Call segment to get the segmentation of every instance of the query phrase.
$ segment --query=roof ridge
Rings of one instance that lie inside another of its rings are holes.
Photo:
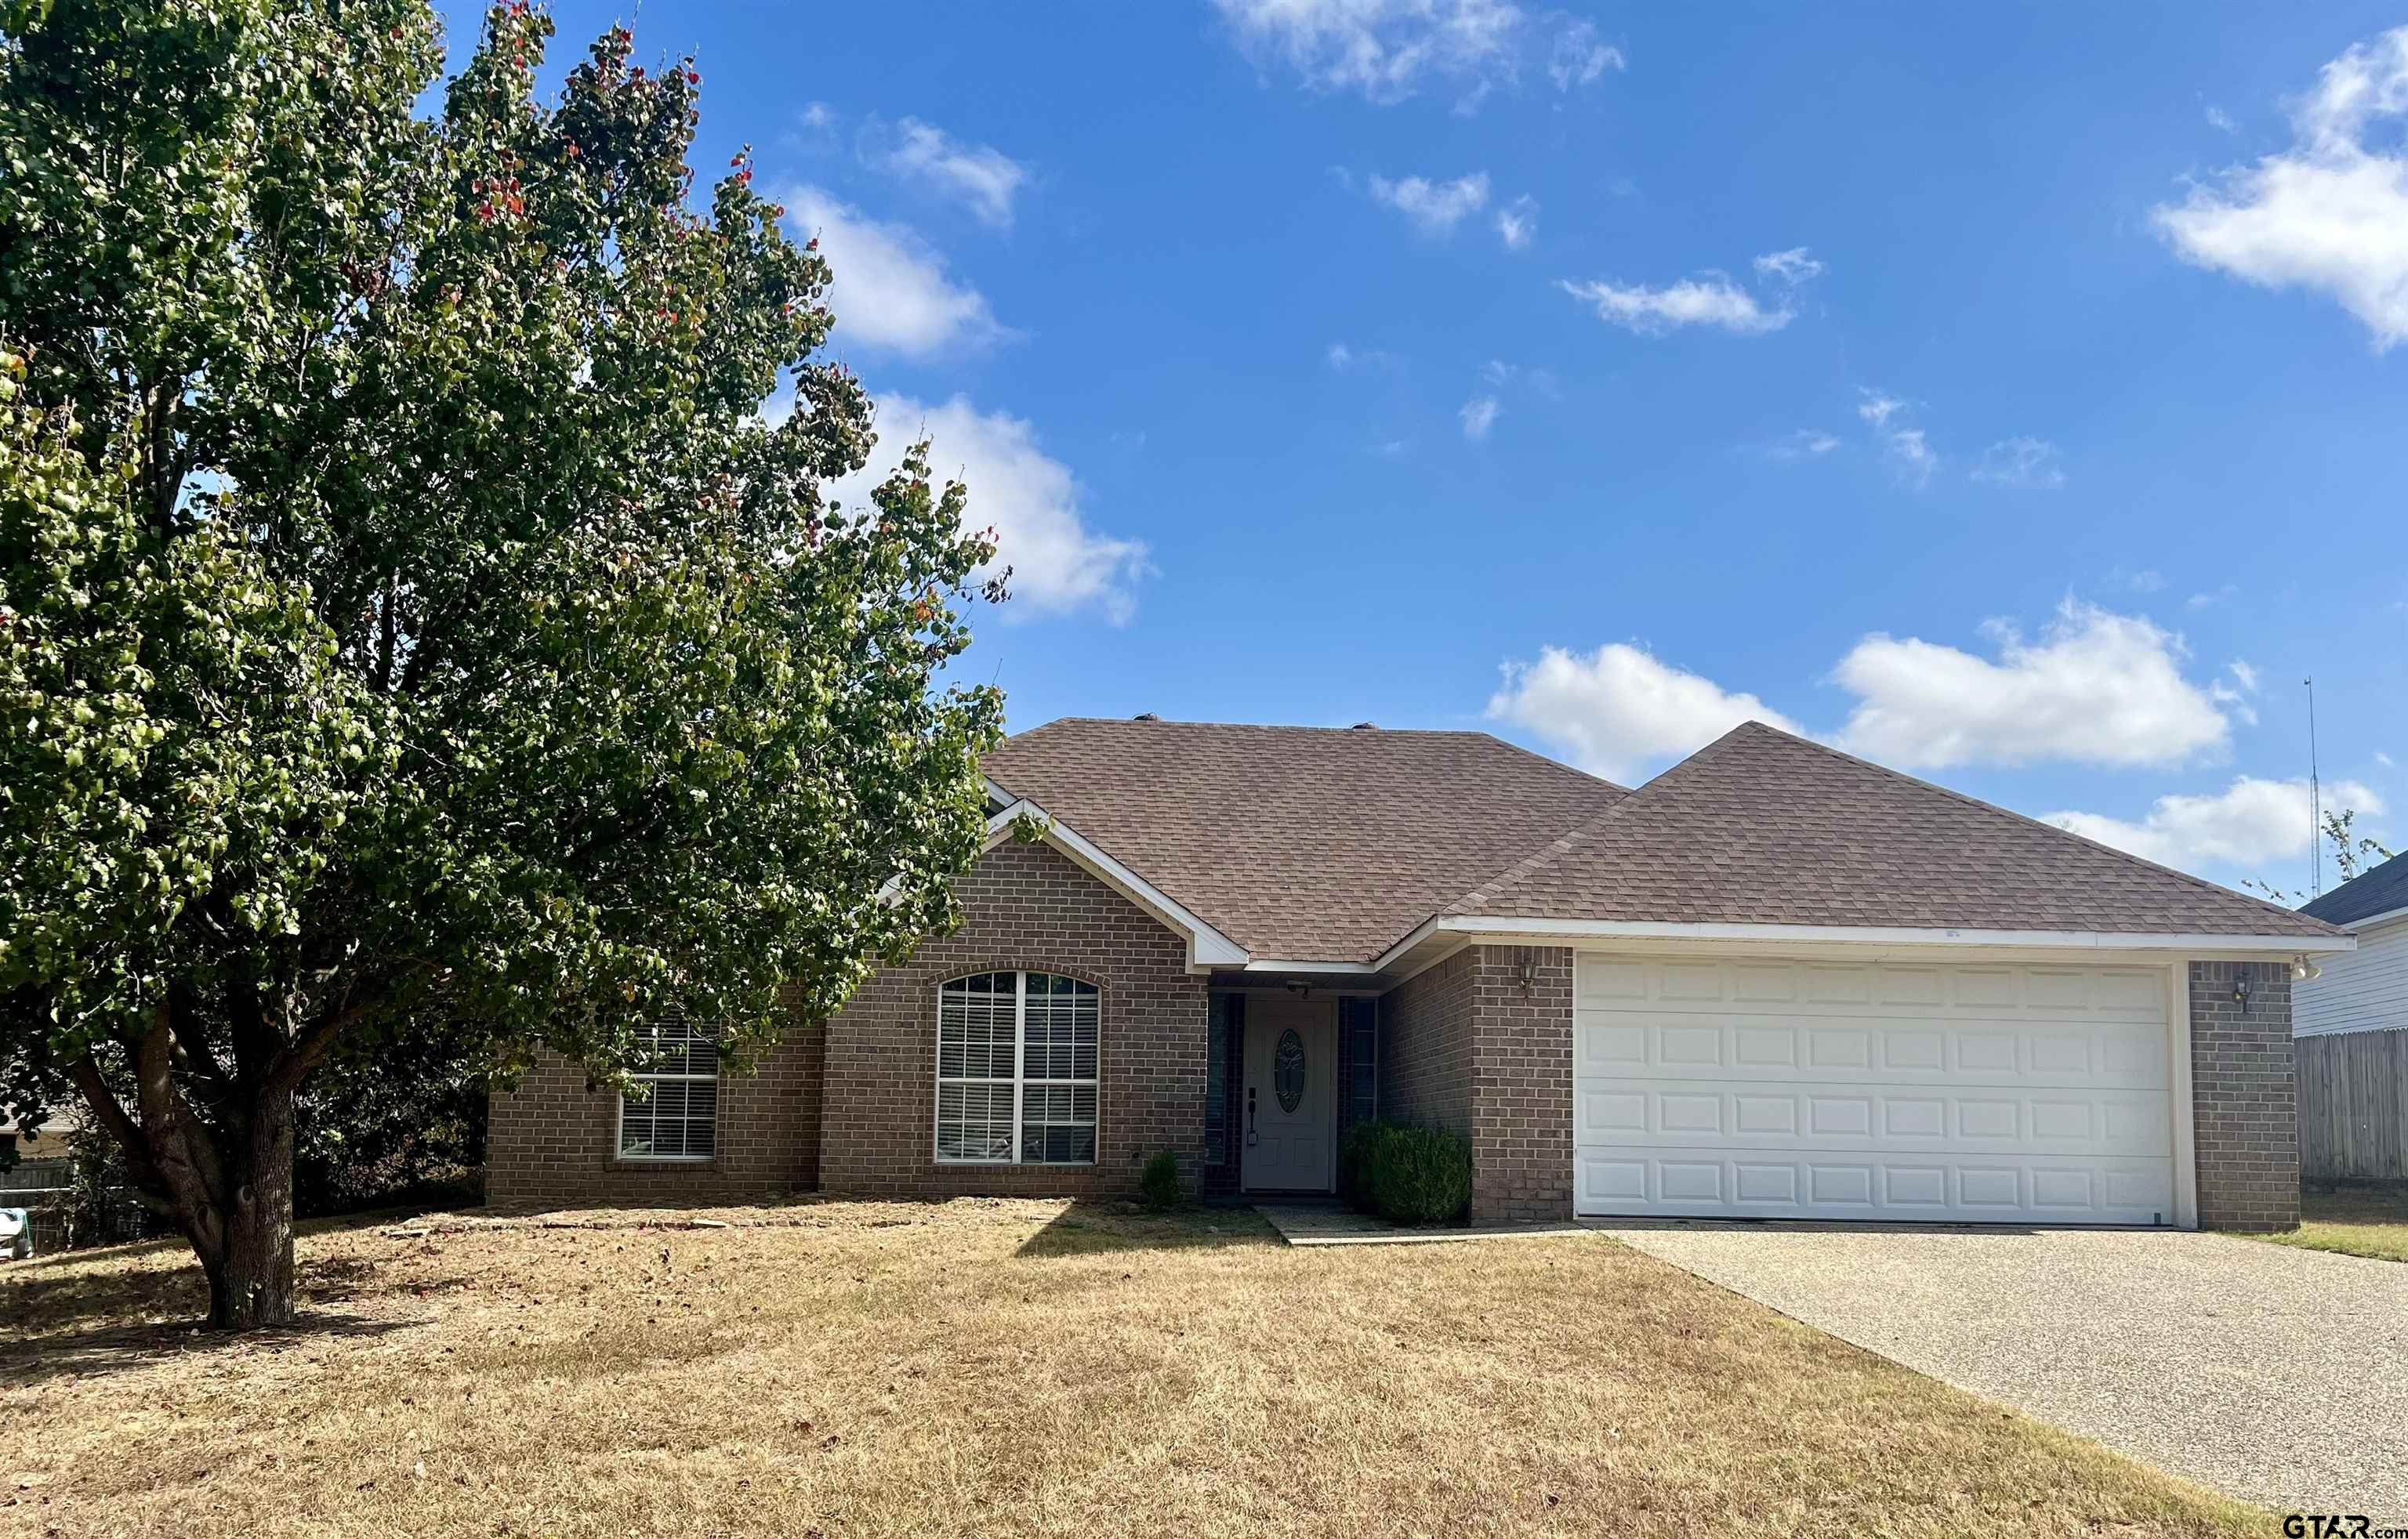
[[[2213,882],[2193,874],[2171,867],[2062,827],[1857,756],[1818,740],[1785,732],[1753,720],[1735,729],[1733,734],[1753,727],[1841,761],[1936,792],[1985,814],[2038,828],[2076,841],[2125,862],[2224,897],[2235,898],[2287,917],[2298,917],[2301,912]]]
[[[1490,901],[1523,876],[1570,852],[1604,824],[1639,802],[1675,772],[1702,762],[1723,750],[1749,722],[1743,722],[1658,773],[1607,809],[1561,834],[1547,845],[1501,870],[1447,904],[1439,913],[1466,912],[1475,901]]]
[[[1338,734],[1363,732],[1369,736],[1464,737],[1493,742],[1585,778],[1602,780],[1562,762],[1517,746],[1489,732],[1475,728],[1397,728],[1282,722],[1256,722],[1173,719],[1158,719],[1143,725],[1166,727],[1211,728],[1252,732],[1290,732]],[[1058,717],[1007,737],[1006,742],[1015,742],[1054,727],[1076,724],[1127,726],[1140,724],[1140,718],[1075,716]]]

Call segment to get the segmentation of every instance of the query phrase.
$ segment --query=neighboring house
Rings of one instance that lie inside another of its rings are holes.
[[[752,1079],[720,1078],[705,1040],[666,1069],[648,1102],[592,1091],[576,1067],[552,1060],[492,1105],[488,1192],[499,1204],[743,1200],[782,1189],[910,1197],[997,1193],[1124,1196],[1160,1149],[1206,1192],[1328,1192],[1341,1128],[1373,1115],[1454,1129],[1473,1149],[1475,1221],[1645,1216],[2284,1227],[2298,1218],[2290,994],[2294,966],[2352,946],[2336,928],[1757,724],[1745,724],[1631,791],[1477,734],[1180,723],[1065,720],[1013,737],[989,759],[989,850],[958,885],[964,922],[869,979],[833,1020],[799,1023]]]
[[[2295,990],[2294,1025],[2298,1036],[2408,1028],[2408,854],[2389,860],[2301,906],[2300,912],[2346,930],[2358,939],[2357,951],[2320,962],[2318,976],[2300,981]]]
[[[68,1153],[67,1136],[72,1128],[65,1119],[54,1116],[29,1130],[13,1123],[0,1123],[0,1142],[14,1149],[21,1161],[47,1161],[64,1160]]]
[[[2300,911],[2347,930],[2359,941],[2356,951],[2322,960],[2317,973],[2294,986],[2303,1174],[2315,1178],[2408,1179],[2408,856],[2394,857],[2306,905]]]

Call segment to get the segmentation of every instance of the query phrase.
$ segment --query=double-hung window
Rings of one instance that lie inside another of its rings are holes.
[[[936,1157],[940,1161],[1084,1164],[1096,1158],[1099,992],[1096,986],[1071,977],[1035,972],[996,972],[957,978],[940,987],[938,1030]]]
[[[701,1161],[714,1157],[717,1101],[718,1050],[710,1030],[679,1019],[644,1023],[638,1031],[646,1047],[644,1065],[634,1076],[650,1093],[621,1097],[619,1158],[640,1161]]]

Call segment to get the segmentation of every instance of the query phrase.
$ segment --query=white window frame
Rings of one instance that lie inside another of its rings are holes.
[[[938,984],[935,1093],[932,1098],[931,1151],[936,1163],[949,1165],[1077,1169],[1094,1167],[1100,1163],[1102,1121],[1101,1104],[1102,988],[1092,980],[1042,968],[995,968],[957,976]],[[1026,1075],[1027,979],[1032,972],[1051,977],[1063,977],[1092,990],[1096,1003],[1096,1076],[1092,1079],[1041,1078],[1037,1085],[1093,1088],[1096,1096],[1096,1139],[1090,1158],[1083,1161],[1027,1161],[1023,1158],[1026,1091],[1031,1082]],[[943,1091],[947,1085],[996,1085],[1003,1082],[995,1076],[946,1076],[943,1073],[943,1009],[946,990],[968,978],[1006,972],[1013,976],[1013,1022],[1011,1151],[1008,1158],[947,1155],[942,1151]]]
[[[621,1162],[665,1163],[709,1163],[717,1160],[719,1110],[718,1096],[714,1093],[710,1121],[713,1151],[707,1154],[640,1152],[628,1152],[625,1144],[625,1121],[628,1097],[623,1092],[616,1097],[617,1106],[613,1135],[614,1160]],[[715,1052],[711,1073],[705,1075],[684,1072],[638,1072],[631,1077],[652,1084],[710,1082],[716,1085],[720,1077]],[[694,1041],[692,1032],[685,1040]]]

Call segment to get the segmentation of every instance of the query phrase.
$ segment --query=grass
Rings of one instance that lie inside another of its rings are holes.
[[[1054,1202],[968,1200],[940,1204],[818,1202],[698,1215],[603,1213],[434,1218],[416,1238],[367,1225],[314,1226],[300,1242],[308,1318],[297,1330],[229,1341],[190,1329],[204,1298],[188,1257],[168,1243],[0,1266],[0,1422],[17,1431],[0,1471],[0,1533],[407,1535],[1402,1534],[2215,1534],[2265,1530],[2268,1518],[1856,1349],[1597,1235],[1503,1244],[1287,1249],[1245,1211],[1149,1217]]]
[[[2408,1182],[2366,1182],[2302,1190],[2301,1222],[2297,1231],[2256,1236],[2279,1244],[2395,1261],[2408,1261]]]

